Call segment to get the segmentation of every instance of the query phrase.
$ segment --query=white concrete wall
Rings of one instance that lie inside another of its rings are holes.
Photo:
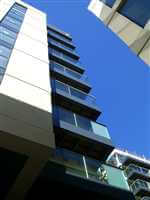
[[[52,127],[52,111],[51,92],[49,72],[48,48],[47,37],[47,29],[46,14],[36,9],[31,6],[24,3],[19,0],[0,0],[0,19],[2,19],[15,1],[24,6],[27,7],[27,11],[17,39],[8,64],[3,80],[0,86],[0,100],[3,99],[0,108],[0,115],[4,115],[9,118],[8,122],[5,126],[0,124],[0,130],[4,131],[8,131],[8,127],[12,127],[14,122],[14,121],[10,119],[15,119],[16,132],[14,128],[9,128],[9,132],[13,134],[43,145],[50,147],[50,146],[54,147],[54,141],[50,141],[50,137],[54,139]],[[26,128],[23,130],[19,124],[23,124]],[[40,141],[40,134],[42,138]],[[33,132],[33,127],[35,129]]]

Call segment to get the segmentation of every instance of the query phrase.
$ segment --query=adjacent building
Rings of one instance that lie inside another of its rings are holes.
[[[124,174],[131,190],[135,196],[137,200],[150,200],[150,160],[149,160],[144,157],[139,156],[132,153],[127,152],[129,151],[118,150],[120,149],[115,149],[109,156],[107,159],[107,163],[120,168],[124,170]]]
[[[133,52],[143,60],[146,64],[150,65],[150,11],[149,13],[150,7],[150,2],[147,0],[91,0],[88,9],[95,15],[108,27],[115,33],[116,33],[119,38],[124,41]]]
[[[91,87],[87,79],[84,68],[79,61],[80,57],[76,52],[76,48],[70,35],[62,31],[47,24],[46,14],[19,0],[0,0],[0,106],[0,178],[1,183],[0,192],[0,199],[13,200],[31,199],[64,198],[80,198],[93,199],[126,200],[134,200],[133,194],[130,190],[122,168],[105,163],[107,158],[114,148],[108,130],[106,126],[97,122],[96,121],[101,112],[95,101],[95,97],[89,94]]]

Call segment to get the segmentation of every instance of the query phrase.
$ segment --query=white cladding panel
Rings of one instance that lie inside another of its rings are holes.
[[[30,141],[41,144],[45,146],[54,148],[54,139],[52,129],[52,114],[51,91],[49,73],[48,45],[47,42],[47,29],[46,14],[18,0],[0,0],[0,18],[1,19],[8,11],[11,8],[12,4],[16,2],[26,7],[27,11],[13,50],[8,63],[5,75],[0,86],[0,99],[1,105],[0,109],[0,130],[8,132],[15,136],[19,136]],[[9,119],[5,125],[1,123],[6,120],[6,115]],[[12,101],[7,100],[12,98]],[[7,125],[10,129],[8,131]],[[6,6],[1,6],[2,4]],[[2,7],[3,12],[1,12]]]

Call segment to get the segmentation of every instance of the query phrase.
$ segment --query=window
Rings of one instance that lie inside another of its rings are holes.
[[[86,95],[85,93],[81,92],[78,90],[71,87],[70,88],[71,95],[83,100],[86,100],[86,98],[88,94]]]
[[[113,3],[114,4],[116,0],[99,0],[104,3],[110,7],[113,7]]]
[[[86,118],[76,114],[76,119],[78,127],[88,131],[92,131],[92,128],[90,120]]]
[[[147,24],[150,18],[150,1],[148,0],[127,0],[127,1],[119,11],[120,13],[128,18],[135,23],[143,27]]]
[[[11,54],[12,50],[13,47],[17,37],[17,33],[15,32],[19,32],[24,16],[26,10],[27,9],[17,4],[14,4],[13,8],[10,9],[4,18],[0,23],[0,60],[0,84],[2,80],[4,75],[5,69],[7,65],[9,58]],[[21,12],[24,12],[20,15],[19,13],[17,14],[18,11],[16,10],[21,10]],[[13,9],[13,13],[12,11]],[[11,48],[8,48],[9,47]]]
[[[67,110],[60,107],[59,108],[59,114],[60,120],[61,120],[70,124],[75,125],[75,123],[74,114],[71,112]]]
[[[55,69],[59,70],[60,72],[64,72],[64,67],[60,65],[57,63],[53,63],[52,65],[54,68]]]
[[[15,41],[15,39],[8,36],[2,33],[0,33],[0,39],[5,42],[9,44],[13,45]]]
[[[17,35],[18,34],[2,26],[0,26],[0,33],[5,33],[3,34],[10,36],[8,37],[16,38]]]
[[[67,93],[69,93],[68,86],[56,80],[55,82],[56,88],[61,90]]]
[[[7,64],[8,59],[7,58],[0,55],[0,67],[1,67],[5,68]]]
[[[3,56],[9,58],[11,51],[10,49],[5,47],[1,45],[0,46],[0,56]]]

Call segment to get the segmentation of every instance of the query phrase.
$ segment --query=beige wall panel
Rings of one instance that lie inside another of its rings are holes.
[[[140,58],[144,60],[145,63],[150,65],[150,41],[149,41],[141,52],[139,56]]]
[[[8,74],[20,80],[39,88],[40,89],[42,89],[48,92],[49,93],[51,92],[50,83],[49,68],[49,64],[45,62],[40,61],[40,60],[33,57],[29,55],[15,49],[14,49],[11,56],[6,70],[6,74]]]
[[[33,39],[25,35],[20,33],[16,41],[14,48],[30,55],[36,58],[46,62],[48,63],[49,62],[48,55],[48,46],[43,45],[42,43],[37,41],[38,40],[33,40]]]

